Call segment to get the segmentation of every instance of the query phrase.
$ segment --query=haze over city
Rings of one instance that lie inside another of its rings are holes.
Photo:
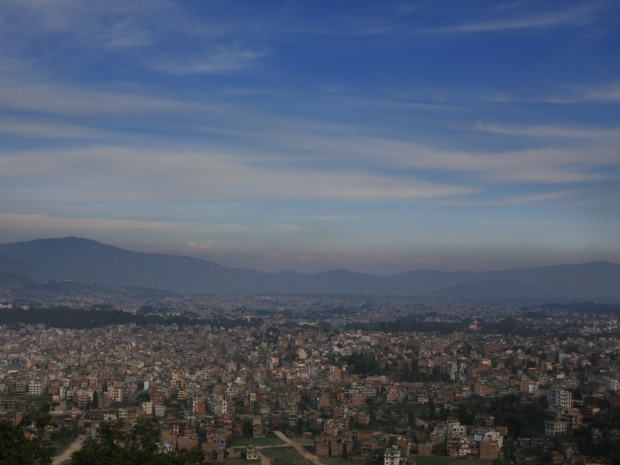
[[[191,255],[234,267],[312,272],[341,268],[376,274],[397,273],[412,269],[491,270],[604,260],[620,263],[620,190],[618,180],[620,172],[620,5],[612,1],[273,2],[119,1],[88,3],[77,1],[6,0],[0,3],[0,243],[74,235],[137,251]]]

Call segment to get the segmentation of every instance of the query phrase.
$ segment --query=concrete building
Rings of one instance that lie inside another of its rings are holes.
[[[41,395],[42,388],[40,383],[30,383],[28,387],[28,394],[31,396],[37,396]]]
[[[385,450],[384,457],[384,465],[399,465],[400,463],[401,452],[397,445],[392,447]]]
[[[259,460],[258,449],[257,451],[256,446],[252,445],[248,445],[246,449],[246,460]]]
[[[566,410],[572,408],[572,393],[568,391],[563,390],[551,391],[547,396],[548,404],[548,408],[554,410]]]
[[[552,436],[559,436],[566,435],[568,430],[568,425],[569,425],[568,421],[563,420],[559,419],[555,419],[553,420],[545,421],[545,435]]]

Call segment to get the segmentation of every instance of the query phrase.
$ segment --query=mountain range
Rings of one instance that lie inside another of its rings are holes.
[[[63,280],[79,283],[90,283],[114,289],[129,288],[147,288],[182,294],[351,294],[413,297],[422,303],[488,305],[498,305],[556,301],[593,301],[620,304],[620,265],[608,262],[591,262],[582,264],[481,272],[448,272],[429,270],[410,271],[388,276],[378,276],[342,270],[335,270],[313,274],[307,274],[288,271],[269,273],[249,269],[231,268],[210,261],[184,256],[153,253],[139,253],[81,238],[68,237],[56,239],[39,239],[31,241],[0,244],[0,286],[34,286],[56,280]],[[64,284],[65,292],[71,292],[72,285]]]

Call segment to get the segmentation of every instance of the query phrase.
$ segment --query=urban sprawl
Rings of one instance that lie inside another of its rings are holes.
[[[552,308],[506,308],[423,306],[405,302],[283,296],[206,296],[202,297],[172,297],[160,302],[108,302],[98,307],[91,302],[53,302],[98,312],[114,307],[136,314],[158,314],[164,323],[174,316],[190,316],[185,323],[110,325],[86,329],[19,323],[0,327],[0,416],[17,420],[32,403],[53,402],[53,417],[76,437],[96,438],[102,424],[121,421],[128,430],[144,415],[158,418],[160,452],[173,454],[179,449],[201,449],[211,461],[235,463],[276,457],[274,450],[286,450],[316,464],[332,465],[338,459],[398,465],[408,463],[430,464],[429,455],[504,463],[603,464],[620,463],[620,332],[617,313],[575,311],[558,305]],[[2,308],[29,312],[32,304],[4,302]]]

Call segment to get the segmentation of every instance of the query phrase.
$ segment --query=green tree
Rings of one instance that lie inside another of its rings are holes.
[[[413,429],[416,428],[417,424],[415,413],[416,412],[412,409],[411,408],[408,412],[408,426]]]
[[[14,420],[6,419],[0,420],[0,465],[32,465],[36,464],[45,465],[50,464],[54,456],[55,448],[52,442],[54,435],[49,431],[56,426],[50,414],[51,404],[41,408],[35,407],[27,409],[18,425]]]
[[[71,465],[197,465],[206,463],[204,454],[201,450],[181,451],[175,455],[170,455],[159,452],[158,445],[159,432],[157,428],[156,417],[144,418],[139,419],[132,431],[128,432],[122,420],[112,424],[104,424],[98,431],[100,442],[88,442],[83,448],[72,455]]]
[[[248,419],[247,419],[243,421],[242,428],[242,433],[244,437],[252,437],[253,432],[253,428],[252,421]]]

